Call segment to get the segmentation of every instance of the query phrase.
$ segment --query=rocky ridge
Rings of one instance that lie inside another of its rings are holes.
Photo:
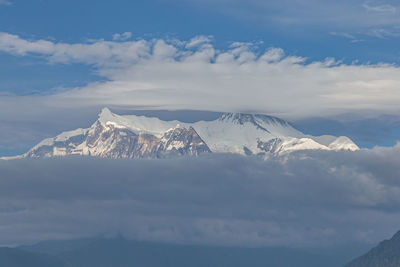
[[[256,114],[226,113],[213,121],[201,121],[193,123],[185,123],[178,121],[164,121],[154,117],[136,116],[132,115],[122,116],[113,113],[105,107],[99,115],[98,119],[90,128],[64,132],[53,138],[45,139],[26,153],[16,158],[44,158],[57,156],[78,155],[111,158],[160,158],[178,156],[197,156],[203,153],[237,153],[247,155],[272,155],[277,156],[301,150],[359,150],[358,146],[347,137],[321,136],[317,137],[306,135],[295,129],[287,122],[279,118]]]

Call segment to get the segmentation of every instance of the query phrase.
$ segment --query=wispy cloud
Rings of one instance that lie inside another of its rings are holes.
[[[315,38],[315,34],[325,31],[342,32],[353,34],[362,34],[366,33],[373,28],[380,28],[393,27],[400,24],[398,17],[399,3],[394,0],[373,0],[369,1],[361,0],[294,0],[269,1],[247,0],[202,0],[202,6],[213,6],[216,11],[228,16],[231,16],[251,25],[257,25],[257,27],[278,28],[280,31],[297,32],[300,28],[303,35],[309,33]],[[172,0],[178,2],[200,3],[198,0]]]
[[[355,43],[362,42],[365,40],[357,38],[356,36],[348,33],[340,32],[330,32],[329,34],[333,36],[337,36],[345,38],[350,40],[350,42]]]
[[[131,38],[132,37],[132,33],[130,32],[126,32],[122,33],[115,33],[113,36],[113,40],[116,41],[125,41]]]
[[[0,0],[0,5],[6,5],[7,6],[12,5],[12,2],[7,0]]]
[[[336,32],[330,32],[330,34],[335,36],[339,36],[350,39],[355,39],[357,38],[353,35],[348,33],[344,33],[338,32],[340,33]]]
[[[388,4],[380,4],[375,2],[377,1],[367,1],[362,5],[365,9],[367,11],[371,12],[390,13],[396,13],[397,9],[395,6]]]
[[[190,41],[185,44],[186,48],[191,48],[198,47],[198,46],[210,43],[212,39],[212,36],[197,36],[193,38]]]
[[[400,37],[400,27],[397,27],[393,28],[374,28],[369,30],[366,34],[374,37],[382,39],[386,39],[394,37]]]

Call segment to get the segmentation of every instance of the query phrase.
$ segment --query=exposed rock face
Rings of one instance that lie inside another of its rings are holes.
[[[183,128],[176,128],[166,132],[158,143],[156,147],[156,153],[159,154],[169,153],[181,155],[186,155],[197,156],[202,153],[208,152],[210,153],[211,151],[206,144],[200,137],[194,129],[193,127],[189,127],[189,129]]]
[[[112,113],[109,109],[104,108],[99,115],[98,119],[90,128],[64,132],[53,138],[45,139],[25,154],[14,158],[32,157],[36,158],[71,155],[80,155],[113,158],[160,158],[172,156],[181,156],[185,155],[196,156],[202,153],[237,153],[245,155],[270,155],[278,156],[300,150],[347,150],[354,151],[360,149],[348,137],[338,137],[326,135],[317,137],[304,134],[294,128],[287,122],[279,118],[263,115],[254,114],[226,113],[213,121],[200,121],[193,123],[186,123],[178,121],[165,121],[152,117],[128,115],[123,116]]]
[[[159,137],[148,133],[135,133],[127,128],[123,128],[111,123],[104,125],[99,121],[95,121],[97,122],[88,130],[76,136],[73,136],[63,141],[54,141],[52,145],[40,144],[28,152],[25,157],[47,157],[71,155],[84,155],[111,158],[161,158],[171,156],[181,156],[185,155],[196,156],[202,153],[211,152],[209,148],[192,127],[188,129],[183,127],[177,127],[166,132],[163,136]]]
[[[86,136],[85,132],[77,135],[70,137],[64,140],[57,139],[53,140],[50,138],[44,140],[29,151],[22,157],[41,158],[55,156],[59,155],[78,154],[75,148],[85,141]]]
[[[345,266],[348,267],[400,267],[400,231],[389,240],[382,241],[379,245],[372,249],[366,254],[354,260],[350,263]]]
[[[274,154],[278,152],[280,149],[282,143],[282,139],[278,138],[274,138],[266,142],[261,142],[263,141],[258,140],[257,145],[259,149],[265,152],[270,152]]]

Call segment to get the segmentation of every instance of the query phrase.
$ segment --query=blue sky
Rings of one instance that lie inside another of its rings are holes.
[[[122,0],[112,1],[51,1],[41,0],[35,1],[9,0],[0,5],[0,31],[19,35],[28,39],[47,39],[71,43],[84,41],[88,39],[111,39],[114,33],[131,32],[134,38],[157,38],[174,37],[187,40],[197,35],[213,35],[217,47],[225,47],[234,41],[248,42],[253,41],[264,42],[263,47],[282,47],[286,52],[315,60],[331,57],[348,62],[357,61],[374,63],[379,62],[400,63],[398,27],[398,11],[394,1],[284,1],[280,4],[272,4],[273,1],[225,1],[221,0],[213,1],[182,0],[166,1],[159,0],[135,1]],[[1,72],[0,91],[10,91],[21,94],[45,90],[53,87],[82,85],[100,78],[93,74],[87,66],[72,65],[66,66],[50,66],[38,58],[15,58],[0,53],[0,68]],[[330,18],[323,17],[324,7],[331,8],[329,12]],[[380,17],[392,16],[394,11],[394,18],[386,22],[382,22]],[[384,11],[371,11],[379,7]],[[381,33],[374,36],[373,30]],[[340,3],[330,7],[333,2]],[[364,7],[370,5],[370,11]]]
[[[398,49],[400,37],[400,4],[391,0],[355,0],[347,1],[291,0],[275,1],[211,0],[83,1],[42,0],[38,1],[0,0],[0,120],[3,124],[1,130],[5,137],[0,145],[0,153],[8,155],[22,152],[43,138],[73,128],[89,126],[100,109],[105,106],[122,109],[186,109],[220,111],[260,112],[278,116],[294,122],[297,127],[306,133],[348,135],[366,148],[376,145],[394,145],[398,139],[400,83],[400,53]],[[376,130],[364,131],[367,126]]]

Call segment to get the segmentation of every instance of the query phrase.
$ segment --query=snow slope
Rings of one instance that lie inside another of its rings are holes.
[[[277,137],[284,140],[280,154],[297,150],[315,149],[334,150],[359,150],[358,146],[353,143],[349,138],[345,137],[326,136],[316,137],[304,134],[294,128],[287,122],[279,118],[263,115],[256,114],[226,113],[216,120],[212,121],[201,121],[189,124],[178,121],[163,121],[154,117],[136,116],[132,115],[128,116],[121,116],[114,114],[108,109],[104,108],[100,114],[99,119],[102,123],[113,123],[119,127],[125,127],[137,133],[144,132],[160,136],[165,132],[177,126],[188,127],[192,126],[213,152],[222,153],[237,153],[244,154],[244,146],[255,154],[263,151],[258,148],[258,141],[265,142]],[[300,143],[297,139],[302,139]]]
[[[107,108],[103,108],[99,115],[98,119],[90,128],[64,132],[53,138],[45,139],[21,157],[40,157],[63,156],[71,154],[90,155],[105,157],[159,157],[160,154],[177,150],[181,154],[189,153],[194,155],[205,152],[251,154],[269,153],[275,155],[280,155],[300,150],[347,150],[354,151],[360,148],[346,136],[337,137],[326,135],[317,137],[306,135],[295,129],[287,122],[279,118],[257,114],[226,113],[213,121],[200,121],[193,123],[186,123],[175,120],[171,121],[164,121],[154,117],[127,115],[122,116],[113,113]]]

